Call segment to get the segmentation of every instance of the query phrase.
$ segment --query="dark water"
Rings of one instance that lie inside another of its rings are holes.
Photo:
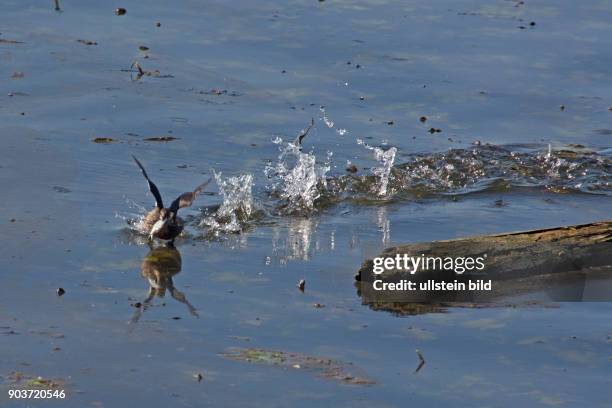
[[[135,2],[61,1],[61,12],[54,11],[53,2],[5,1],[0,12],[0,189],[0,231],[3,286],[0,290],[0,401],[8,406],[172,406],[406,406],[608,406],[612,393],[610,303],[568,303],[502,308],[464,309],[402,317],[361,305],[352,277],[364,258],[389,245],[609,219],[612,212],[611,181],[612,88],[609,79],[612,43],[612,5],[604,1],[530,1],[346,2]],[[124,221],[153,200],[129,154],[138,155],[168,201],[219,171],[224,176],[253,175],[253,212],[239,234],[211,228],[204,210],[223,203],[216,186],[183,213],[189,222],[188,235],[176,242],[182,264],[169,287],[168,276],[156,276],[150,262],[164,262],[163,270],[176,273],[177,253],[153,254]],[[320,172],[313,208],[281,197],[288,180],[263,174],[266,167],[277,170],[279,147],[272,139],[291,140],[315,118],[297,161],[315,157]],[[366,377],[376,384],[349,384],[310,368],[232,360],[223,354],[236,347],[283,351],[338,360],[346,373]],[[69,394],[64,402],[9,401],[6,390],[14,388],[15,374],[56,380]],[[372,169],[382,166],[357,138],[372,148],[398,149],[385,193]],[[149,298],[149,280],[166,284],[165,296],[152,298],[144,309],[132,306]],[[137,79],[129,67],[135,61],[154,74]],[[427,363],[416,375],[417,348]],[[347,160],[359,167],[355,176],[346,174]],[[143,139],[162,136],[177,137],[168,143]],[[113,15],[117,5],[128,9],[125,16]],[[305,294],[295,287],[300,278],[306,280]],[[96,137],[113,138],[111,143],[92,143]]]

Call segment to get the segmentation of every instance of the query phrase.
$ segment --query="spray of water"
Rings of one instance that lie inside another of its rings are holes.
[[[550,145],[543,150],[534,151],[532,147],[519,145],[505,146],[486,145],[467,149],[453,149],[443,153],[421,154],[411,156],[407,162],[396,167],[395,172],[404,182],[401,188],[407,189],[416,188],[434,193],[443,192],[468,193],[482,190],[501,182],[508,186],[541,187],[560,192],[578,191],[609,195],[612,191],[612,161],[606,151],[597,152],[586,149],[569,149],[555,150]]]
[[[143,223],[147,210],[145,207],[135,202],[134,200],[125,198],[125,200],[130,211],[118,213],[120,212],[115,212],[115,217],[123,220],[128,226],[130,230],[137,233],[146,235],[147,233],[144,229]]]
[[[320,106],[320,110],[322,114],[322,120],[327,127],[331,129],[333,129],[335,125],[334,121],[330,119],[325,108],[326,107]],[[338,135],[343,136],[348,133],[348,130],[344,128],[338,128],[336,127],[335,131]]]
[[[322,106],[321,105],[320,110],[322,114],[322,119],[326,126],[331,129],[334,127],[334,123],[328,116],[325,107]]]
[[[224,200],[218,209],[213,215],[202,220],[201,225],[207,226],[215,232],[226,232],[233,233],[240,232],[253,213],[253,197],[252,193],[253,181],[253,174],[245,174],[224,178],[221,172],[213,172],[215,180],[218,186],[220,195]]]
[[[272,141],[279,146],[280,153],[277,162],[268,164],[264,171],[267,177],[271,180],[270,190],[286,203],[286,207],[290,212],[309,211],[313,210],[315,202],[326,188],[326,174],[330,170],[331,152],[327,156],[326,162],[322,164],[317,163],[315,154],[301,152],[299,146],[292,143],[284,143],[280,137]]]
[[[125,198],[128,207],[128,211],[116,212],[114,217],[121,219],[127,226],[127,228],[123,230],[125,242],[130,244],[143,245],[147,243],[149,239],[147,232],[144,228],[144,223],[143,225],[144,218],[147,212],[147,208],[137,203],[133,200]]]
[[[361,139],[357,139],[357,143],[372,151],[375,159],[380,165],[379,167],[373,167],[371,170],[373,174],[377,177],[378,182],[376,186],[376,194],[381,197],[387,196],[389,192],[389,181],[393,165],[397,151],[397,148],[394,147],[384,150],[378,147],[373,147],[368,145]]]

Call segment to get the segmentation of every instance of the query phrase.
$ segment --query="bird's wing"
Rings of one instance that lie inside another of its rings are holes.
[[[158,189],[154,183],[150,180],[144,168],[140,162],[136,157],[132,155],[133,158],[141,170],[143,175],[147,181],[151,192],[155,198],[157,208],[162,209],[164,208],[162,198],[160,193]]]
[[[209,183],[210,183],[211,179],[208,179],[207,181],[199,185],[194,191],[190,192],[186,192],[182,194],[173,201],[170,207],[170,211],[175,215],[180,208],[189,207],[195,199],[198,194],[202,192]]]

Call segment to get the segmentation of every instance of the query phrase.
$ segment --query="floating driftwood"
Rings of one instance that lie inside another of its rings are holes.
[[[590,300],[612,300],[612,220],[594,223],[554,228],[413,244],[387,248],[378,258],[392,258],[405,256],[438,259],[480,258],[485,266],[480,270],[475,269],[458,274],[455,270],[442,269],[409,271],[394,266],[379,275],[374,274],[374,259],[366,260],[355,277],[358,282],[358,290],[364,301],[377,309],[402,309],[400,303],[427,302],[481,302],[538,293],[546,293],[536,299],[563,301]],[[468,284],[477,280],[492,282],[491,290],[418,290],[420,283],[443,281]],[[376,291],[373,287],[373,282],[381,280],[394,283],[412,281],[418,286],[416,290]],[[415,310],[413,304],[407,310],[419,313],[420,307]],[[439,307],[432,305],[424,309],[434,311]]]

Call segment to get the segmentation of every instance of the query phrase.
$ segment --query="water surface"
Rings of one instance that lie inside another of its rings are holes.
[[[402,317],[361,304],[352,277],[365,258],[390,245],[604,220],[612,214],[611,177],[612,89],[608,80],[612,42],[612,6],[608,2],[414,1],[180,2],[62,2],[58,13],[50,2],[6,0],[0,18],[1,215],[0,230],[3,285],[0,291],[0,401],[10,407],[24,404],[6,399],[16,373],[60,380],[69,394],[62,406],[122,406],[126,403],[153,406],[405,406],[407,402],[423,406],[607,406],[611,396],[611,347],[610,303],[541,304],[508,308],[461,309]],[[245,178],[225,185],[227,218],[209,218],[225,198],[216,185],[183,214],[189,222],[188,233],[176,243],[182,264],[176,274],[176,254],[163,253],[174,291],[150,298],[150,286],[169,278],[140,272],[151,248],[125,223],[154,202],[130,154],[140,157],[167,201],[217,173],[219,184],[231,176],[252,175],[252,200],[231,186],[245,185]],[[365,377],[375,384],[350,384],[312,369],[234,360],[223,354],[233,348],[256,348],[333,359],[348,373]],[[299,150],[287,146],[313,119],[315,123]],[[152,75],[137,79],[129,67],[136,61]],[[244,212],[248,201],[249,215],[227,228],[232,212]],[[417,348],[427,363],[417,374]],[[177,138],[167,142],[143,140],[164,135]],[[296,162],[302,166],[302,179],[291,172]],[[346,173],[347,161],[358,167],[356,175]],[[115,6],[126,7],[126,16],[113,15]],[[304,294],[295,287],[300,279],[307,280]],[[397,149],[392,161],[379,155]],[[114,139],[109,143],[91,142],[101,137]]]

